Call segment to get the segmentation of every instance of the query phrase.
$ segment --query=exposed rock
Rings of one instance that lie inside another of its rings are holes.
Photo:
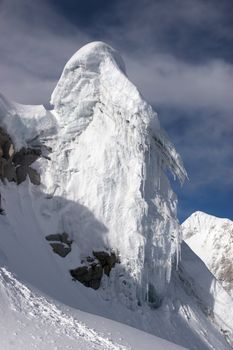
[[[94,258],[90,256],[89,255],[86,259],[87,262],[90,263],[95,261],[95,258]],[[86,262],[84,260],[83,259],[82,263]]]
[[[67,233],[64,233],[60,234],[51,234],[45,237],[47,241],[53,242],[49,245],[53,248],[54,253],[55,253],[62,257],[66,257],[71,251],[72,240],[70,240],[68,235]]]
[[[113,251],[109,254],[108,252],[104,251],[93,251],[93,254],[95,258],[99,261],[104,270],[104,272],[108,277],[111,271],[111,270],[119,260],[116,255]]]
[[[41,182],[40,175],[36,170],[30,167],[28,167],[27,170],[29,177],[29,178],[32,184],[33,183],[35,185],[40,185]]]
[[[29,166],[41,156],[41,150],[39,149],[23,148],[19,150],[21,151],[16,152],[13,158],[13,161],[15,165]]]
[[[12,141],[9,135],[0,127],[0,178],[2,181],[6,178],[9,182],[14,181],[19,184],[26,180],[27,176],[28,175],[32,183],[36,185],[40,185],[40,176],[36,170],[30,167],[31,164],[40,157],[42,153],[39,148],[26,148],[24,147],[17,152],[15,152],[14,146]]]
[[[7,180],[11,182],[12,181],[16,181],[16,170],[14,166],[11,161],[7,161],[7,162],[4,167],[4,176]]]
[[[88,266],[82,266],[75,269],[70,270],[70,273],[72,277],[76,280],[77,280],[86,286],[94,289],[98,289],[100,287],[101,279],[103,274],[103,270],[102,266],[99,263],[93,262]]]
[[[59,234],[61,233],[56,234],[52,234],[45,236],[46,240],[51,241],[56,241],[70,245],[72,244],[72,240],[69,239],[69,235],[68,234],[64,232],[65,233]]]
[[[102,277],[104,272],[108,276],[109,276],[112,268],[114,267],[116,263],[120,263],[119,259],[114,251],[110,253],[105,251],[93,251],[93,257],[89,256],[84,260],[82,260],[83,266],[78,267],[69,271],[74,280],[77,280],[86,286],[97,290],[100,286]]]
[[[50,243],[50,245],[53,249],[53,252],[57,254],[62,257],[66,257],[71,251],[71,247],[70,246],[66,246],[62,243]]]
[[[0,157],[2,157],[7,160],[13,156],[14,152],[14,148],[13,143],[11,139],[7,134],[1,127],[0,130]]]
[[[0,180],[4,180],[5,177],[8,181],[16,181],[16,175],[15,168],[12,162],[12,157],[14,153],[14,148],[13,143],[11,139],[5,132],[1,127],[0,129]]]
[[[16,170],[14,165],[11,160],[12,159],[8,159],[8,160],[2,157],[1,159],[0,157],[0,177],[2,181],[5,177],[8,181],[16,181]]]
[[[16,181],[18,185],[26,180],[28,172],[28,167],[26,166],[18,166],[16,169]]]

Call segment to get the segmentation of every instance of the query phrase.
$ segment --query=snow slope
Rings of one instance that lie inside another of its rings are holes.
[[[47,299],[39,293],[29,288],[19,281],[8,271],[4,268],[0,268],[0,348],[6,350],[10,349],[25,350],[37,349],[42,350],[53,349],[59,350],[72,349],[87,350],[91,349],[112,350],[128,350],[132,349],[139,350],[148,349],[175,350],[184,349],[174,344],[134,329],[130,327],[96,316],[73,310]],[[88,326],[90,322],[95,328]]]
[[[215,217],[202,212],[194,212],[182,225],[182,227],[184,238],[187,243],[191,248],[204,262],[213,274],[233,298],[233,222],[228,219],[224,219]]]
[[[0,244],[0,264],[16,274],[19,279],[29,283],[56,300],[80,310],[105,317],[132,326],[194,350],[221,349],[232,349],[228,344],[233,338],[232,331],[233,317],[228,311],[233,305],[232,300],[216,281],[205,266],[189,248],[182,245],[181,254],[182,258],[177,271],[174,265],[172,272],[170,283],[162,304],[158,309],[153,309],[145,305],[138,305],[131,309],[117,293],[118,285],[105,279],[100,289],[96,291],[85,287],[78,282],[73,282],[68,272],[76,260],[78,250],[72,249],[72,253],[63,259],[54,253],[45,239],[46,229],[48,233],[51,218],[58,220],[63,210],[69,208],[70,203],[55,197],[51,198],[46,197],[39,189],[28,181],[18,186],[14,184],[6,184],[1,186],[1,192],[4,199],[5,216],[0,216],[1,239]],[[111,272],[112,279],[122,273],[121,266],[117,265]],[[5,332],[9,329],[4,321]],[[81,211],[82,207],[77,208]]]
[[[42,157],[32,164],[41,175],[41,186],[35,186],[28,179],[18,186],[14,183],[0,182],[0,191],[6,216],[0,216],[0,265],[6,269],[2,271],[3,281],[7,275],[13,285],[23,281],[21,287],[12,292],[17,304],[23,303],[22,311],[27,303],[21,300],[20,291],[29,284],[51,298],[51,304],[56,304],[55,300],[63,303],[67,306],[132,326],[194,350],[205,350],[210,349],[223,350],[232,348],[232,315],[225,315],[233,305],[231,300],[207,269],[187,247],[181,244],[180,228],[176,216],[176,199],[164,171],[168,169],[183,182],[186,175],[181,159],[160,127],[157,115],[143,99],[138,91],[127,78],[122,60],[116,52],[106,44],[100,42],[89,44],[77,52],[66,65],[51,100],[54,106],[53,111],[46,111],[43,106],[24,106],[10,102],[0,95],[0,124],[10,135],[17,150],[24,146],[42,148]],[[104,275],[99,290],[94,290],[72,280],[69,270],[80,266],[82,260],[91,255],[93,250],[107,250],[113,249],[119,254],[120,262],[113,268],[109,277]],[[54,253],[46,239],[47,235],[66,232],[73,242],[71,251],[64,259]],[[79,334],[79,321],[86,321],[90,328],[98,329],[99,324],[108,322],[69,308],[68,315],[78,320],[74,327]],[[10,329],[14,328],[13,316],[9,313],[9,322],[1,323],[4,336],[0,338],[8,341]],[[141,348],[149,342],[150,336],[139,336],[130,329],[133,338],[143,340]],[[47,328],[47,319],[35,317],[35,323],[43,329]],[[183,259],[176,270],[176,258],[181,253]],[[32,326],[31,333],[34,337],[36,330],[26,317],[25,323]],[[26,343],[30,337],[19,326]],[[131,339],[132,348],[137,348],[137,342],[132,343],[132,337],[124,339]],[[54,331],[52,327],[48,332],[48,340]],[[69,339],[70,346],[74,346],[76,340]],[[209,282],[203,286],[200,277]],[[10,302],[5,298],[5,311]],[[119,344],[119,339],[115,338],[114,346]],[[122,333],[128,328],[119,326]],[[74,337],[67,326],[67,333]],[[106,335],[107,326],[101,331]],[[3,294],[9,289],[9,284],[3,291]],[[44,298],[41,305],[47,305]],[[52,318],[57,316],[51,311]],[[44,343],[46,339],[41,335]]]

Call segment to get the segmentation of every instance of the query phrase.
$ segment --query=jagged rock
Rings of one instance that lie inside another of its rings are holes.
[[[29,169],[27,169],[30,180],[34,185],[40,185],[41,182],[40,175],[36,170],[30,167],[27,168]]]
[[[86,259],[87,262],[90,263],[95,261],[95,258],[94,258],[90,256],[89,255]],[[84,262],[84,261],[83,260],[83,262]]]
[[[18,152],[16,152],[13,158],[13,161],[16,167],[17,183],[18,184],[19,184],[26,180],[27,175],[29,176],[30,180],[33,184],[38,185],[41,183],[39,173],[34,169],[30,167],[31,164],[40,157],[41,153],[41,151],[37,149],[23,148]]]
[[[16,174],[14,164],[12,163],[12,159],[11,159],[14,153],[14,147],[11,139],[5,132],[1,127],[0,129],[0,177],[2,181],[5,177],[8,181],[16,181]]]
[[[40,176],[36,170],[30,167],[31,164],[40,157],[42,153],[40,149],[36,148],[37,149],[27,148],[24,147],[17,152],[15,152],[13,143],[9,135],[0,127],[0,178],[2,181],[6,178],[9,181],[14,181],[19,184],[26,180],[27,175],[29,175],[30,180],[33,184],[38,185],[40,184]]]
[[[29,175],[30,180],[33,184],[38,185],[40,184],[40,176],[38,172],[34,169],[25,165],[20,166],[22,165],[16,167],[16,180],[18,185],[26,180],[27,175]]]
[[[35,149],[27,148],[27,149],[23,147],[20,151],[16,152],[13,158],[13,161],[16,166],[18,165],[25,166],[29,166],[41,156],[41,150],[39,149]]]
[[[86,286],[97,290],[100,286],[102,277],[104,272],[109,277],[111,270],[115,265],[115,264],[120,262],[117,256],[113,250],[111,253],[104,251],[93,251],[93,257],[89,256],[84,260],[80,261],[86,265],[78,267],[69,271],[74,280],[77,280]]]
[[[14,147],[12,143],[8,141],[1,147],[2,153],[4,155],[2,155],[5,159],[9,159],[13,156],[14,152]]]
[[[12,181],[16,181],[16,170],[12,162],[11,161],[10,159],[9,161],[7,161],[4,167],[4,176],[7,180],[11,182]]]
[[[64,233],[60,234],[51,234],[45,237],[47,241],[54,242],[49,244],[53,249],[54,253],[55,253],[62,257],[66,257],[71,251],[72,240],[69,239],[69,235],[66,233]]]
[[[69,235],[68,234],[64,232],[65,233],[59,234],[61,233],[56,234],[52,234],[45,236],[46,240],[51,241],[55,241],[63,243],[70,245],[72,244],[72,240],[69,239]]]
[[[93,251],[93,254],[95,258],[99,261],[104,270],[104,272],[108,277],[111,271],[111,270],[119,260],[116,255],[113,251],[109,254],[108,252],[104,251]]]
[[[16,169],[16,177],[17,183],[18,185],[26,180],[26,179],[28,172],[27,173],[28,168],[25,166],[18,166]]]
[[[53,249],[53,252],[57,254],[62,257],[66,257],[71,251],[71,247],[70,246],[66,246],[62,243],[50,243],[50,245]]]
[[[73,278],[73,279],[77,280],[86,286],[94,289],[98,289],[100,286],[101,280],[103,273],[103,269],[101,265],[101,264],[94,262],[87,266],[82,266],[75,269],[70,270],[70,273]]]
[[[7,134],[1,127],[0,129],[0,157],[2,157],[8,160],[8,159],[12,157],[14,153],[14,148],[13,143],[11,139]]]
[[[2,181],[5,177],[8,181],[16,181],[16,171],[14,165],[11,160],[11,159],[6,160],[7,159],[3,158],[4,157],[0,158],[0,177]]]

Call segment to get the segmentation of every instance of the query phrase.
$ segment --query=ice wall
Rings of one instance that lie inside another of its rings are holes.
[[[86,45],[74,55],[66,65],[59,81],[52,95],[51,102],[54,106],[53,113],[57,120],[60,132],[57,140],[54,161],[45,175],[45,183],[50,184],[48,190],[73,201],[77,201],[89,209],[104,227],[94,227],[85,216],[77,219],[77,241],[82,245],[84,254],[95,248],[111,247],[120,253],[121,266],[113,278],[114,289],[121,293],[130,305],[132,300],[148,301],[152,305],[156,305],[163,294],[170,276],[172,258],[179,245],[179,229],[176,217],[176,198],[172,191],[164,170],[168,167],[182,182],[186,175],[180,158],[160,127],[157,115],[143,99],[137,89],[127,78],[124,64],[117,52],[104,43],[97,42]]]

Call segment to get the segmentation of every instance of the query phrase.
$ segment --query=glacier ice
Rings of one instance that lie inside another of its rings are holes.
[[[146,301],[153,306],[158,305],[169,281],[173,256],[179,250],[180,238],[179,226],[176,217],[176,207],[177,201],[165,173],[166,167],[183,182],[186,174],[180,157],[160,126],[157,115],[143,99],[136,87],[131,83],[126,75],[124,62],[117,52],[109,46],[101,42],[95,42],[82,47],[66,64],[60,79],[52,94],[51,103],[55,108],[47,112],[43,106],[25,106],[7,101],[4,97],[0,98],[1,114],[5,116],[1,122],[9,134],[13,136],[13,140],[17,149],[27,144],[45,145],[52,150],[48,160],[43,158],[34,165],[41,174],[42,190],[51,196],[59,197],[80,205],[79,211],[71,204],[65,208],[55,222],[54,232],[68,232],[77,244],[80,256],[89,256],[93,249],[113,249],[120,254],[121,265],[112,277],[113,290],[120,290],[126,303],[131,307],[135,300],[140,303]],[[83,213],[81,206],[88,209],[91,214]]]
[[[86,247],[87,251],[93,248],[92,244],[99,244],[97,237],[101,237],[102,244],[119,251],[122,269],[129,273],[129,290],[141,301],[145,300],[154,305],[163,294],[170,277],[172,258],[179,245],[179,229],[176,217],[176,198],[170,187],[169,182],[164,172],[167,167],[183,183],[186,174],[180,157],[160,126],[157,115],[143,99],[136,87],[131,83],[126,75],[123,60],[111,47],[101,42],[95,42],[85,46],[74,55],[66,65],[59,81],[51,97],[51,102],[54,106],[52,113],[56,118],[59,130],[54,158],[56,166],[52,162],[48,168],[45,176],[53,179],[51,186],[60,187],[56,194],[78,202],[90,209],[99,221],[106,225],[106,232],[95,232],[102,228],[91,229],[94,234],[90,235],[81,228],[86,226],[85,218],[81,219],[79,226],[84,233],[77,239],[82,241],[87,237]],[[115,276],[115,283],[121,284],[121,278]],[[114,288],[123,289],[122,284]],[[59,179],[55,176],[59,171]],[[45,179],[45,184],[49,182]]]
[[[117,52],[105,43],[95,42],[83,47],[69,60],[64,69],[60,79],[51,96],[51,104],[55,107],[47,112],[43,106],[26,106],[10,102],[0,95],[1,124],[13,139],[16,149],[28,145],[44,146],[52,152],[32,165],[41,173],[41,191],[47,194],[48,198],[63,198],[57,205],[61,210],[59,214],[52,208],[47,208],[52,212],[49,226],[53,227],[53,232],[67,232],[76,244],[80,259],[91,254],[93,250],[104,249],[113,249],[119,253],[121,263],[111,278],[112,292],[116,291],[129,306],[147,301],[151,306],[158,306],[170,279],[172,260],[179,250],[180,240],[180,231],[176,216],[176,197],[171,188],[165,172],[168,168],[182,183],[187,176],[180,157],[159,124],[158,117],[149,104],[145,102],[137,89],[128,79],[123,60]],[[62,208],[65,200],[71,203]]]

